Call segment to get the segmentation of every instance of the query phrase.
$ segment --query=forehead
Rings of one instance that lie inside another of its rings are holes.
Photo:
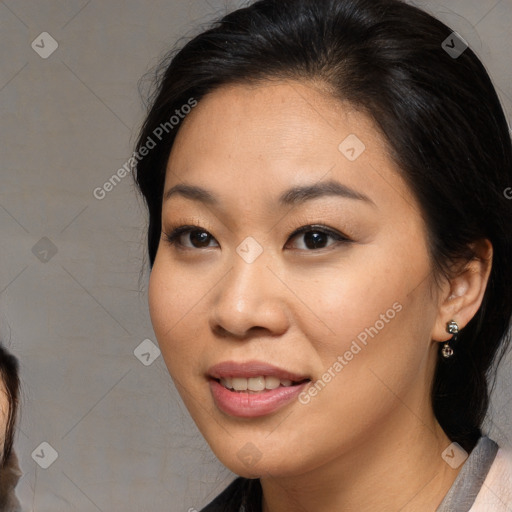
[[[224,86],[204,97],[187,117],[180,128],[168,161],[165,190],[184,182],[200,185],[224,197],[236,192],[239,198],[248,200],[251,195],[271,197],[277,201],[283,191],[291,186],[318,183],[325,180],[335,180],[352,189],[363,191],[369,198],[373,194],[410,195],[395,166],[389,157],[387,144],[371,119],[365,114],[354,109],[350,104],[335,99],[316,85],[297,82],[263,82],[257,85],[236,85]]]
[[[350,104],[335,99],[316,85],[298,82],[272,82],[256,84],[241,84],[224,86],[205,96],[186,118],[176,138],[174,149],[195,147],[197,158],[205,157],[203,151],[218,153],[223,152],[225,156],[256,155],[262,159],[269,158],[303,160],[327,151],[336,155],[342,132],[357,134],[371,145],[379,144],[384,151],[386,146],[369,117],[353,108]]]

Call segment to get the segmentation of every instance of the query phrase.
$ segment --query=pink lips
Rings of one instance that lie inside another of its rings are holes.
[[[211,393],[218,408],[228,415],[247,418],[263,416],[276,411],[295,399],[309,383],[308,377],[292,372],[258,361],[252,361],[241,363],[227,361],[212,366],[208,371]],[[263,391],[254,393],[233,391],[226,388],[217,381],[223,378],[239,377],[248,378],[257,376],[273,376],[282,380],[287,379],[301,384],[289,386],[281,386],[276,389]]]

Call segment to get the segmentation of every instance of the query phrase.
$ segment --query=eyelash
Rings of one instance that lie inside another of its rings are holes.
[[[321,233],[334,239],[338,243],[317,249],[298,249],[302,251],[311,252],[320,251],[342,243],[350,243],[354,241],[340,233],[321,225],[306,225],[296,230],[289,236],[288,240],[292,239],[299,235],[310,232]],[[180,243],[179,239],[181,235],[196,231],[209,234],[213,240],[214,238],[209,232],[200,226],[192,225],[182,225],[178,226],[170,226],[170,232],[163,232],[165,242],[170,245],[182,250],[199,250],[204,248],[187,247]]]

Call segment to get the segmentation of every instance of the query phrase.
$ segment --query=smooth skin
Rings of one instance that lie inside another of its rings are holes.
[[[164,190],[183,183],[204,187],[220,201],[218,207],[175,194],[162,204],[162,233],[181,225],[195,225],[199,231],[180,235],[178,246],[161,239],[149,283],[149,302],[151,319],[166,365],[192,418],[220,461],[237,475],[261,478],[264,496],[263,512],[320,511],[324,512],[435,511],[461,469],[452,469],[440,455],[451,443],[435,418],[429,401],[439,342],[452,338],[445,326],[453,318],[462,330],[480,307],[491,267],[492,247],[487,240],[474,244],[479,257],[460,269],[455,278],[435,284],[427,244],[426,228],[417,202],[387,152],[386,141],[369,117],[329,95],[318,82],[268,81],[257,84],[224,86],[204,97],[183,122],[169,158]],[[206,373],[209,367],[222,361],[263,361],[310,377],[312,386],[349,348],[356,336],[373,325],[396,301],[403,307],[307,405],[296,400],[266,417],[238,418],[222,413],[213,402]],[[370,200],[325,195],[293,206],[279,206],[277,198],[291,187],[336,180]],[[348,135],[355,134],[367,148],[352,162],[337,148]],[[249,264],[235,250],[247,236],[257,240],[264,252]],[[312,227],[310,233],[291,236],[295,230],[309,224],[324,226],[350,239],[341,243]],[[250,449],[259,460],[249,466],[237,452]],[[315,233],[320,245],[313,246],[310,236]]]

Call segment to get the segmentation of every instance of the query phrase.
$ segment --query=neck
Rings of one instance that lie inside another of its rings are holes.
[[[462,466],[452,469],[440,455],[451,443],[430,410],[428,417],[413,414],[404,404],[399,404],[392,419],[384,425],[380,424],[378,428],[359,443],[321,466],[302,474],[282,477],[261,477],[263,493],[263,512],[292,512],[318,510],[333,512],[341,510],[345,512],[373,512],[377,510],[384,512],[434,512],[452,485]]]

